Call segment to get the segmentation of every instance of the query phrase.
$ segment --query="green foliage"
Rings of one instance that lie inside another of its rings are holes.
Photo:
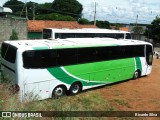
[[[20,1],[16,0],[11,0],[7,1],[4,5],[4,7],[8,7],[12,9],[13,12],[21,11],[23,9],[24,3]]]
[[[160,17],[156,17],[152,22],[150,25],[148,25],[146,30],[145,31],[144,35],[148,37],[149,39],[153,39],[155,43],[156,42],[159,42],[160,44]]]
[[[118,23],[112,23],[109,25],[114,26],[115,26],[115,30],[119,30],[120,28],[121,26],[122,28],[122,25]]]
[[[96,20],[96,26],[100,28],[111,29],[110,27],[110,23],[107,21],[102,21]],[[90,22],[93,24],[94,22],[95,21]]]
[[[89,20],[88,20],[84,18],[80,18],[78,21],[79,24],[90,24]]]
[[[62,14],[66,14],[71,16],[75,18],[80,18],[81,16],[81,15],[83,8],[81,4],[76,0],[54,0],[52,6],[53,10],[54,10]]]
[[[143,27],[139,26],[137,26],[132,29],[132,30],[134,34],[143,34],[144,30]]]
[[[38,15],[37,14],[36,19],[39,20],[50,20],[63,21],[75,21],[75,19],[73,17],[65,15],[63,15],[55,13],[50,13],[52,14]]]
[[[35,10],[37,15],[46,14],[52,13],[53,12],[52,9],[52,3],[43,3],[45,4],[40,4],[36,5],[35,9],[36,8],[36,10]]]
[[[12,33],[11,37],[10,35],[10,40],[18,40],[18,34],[13,28]]]

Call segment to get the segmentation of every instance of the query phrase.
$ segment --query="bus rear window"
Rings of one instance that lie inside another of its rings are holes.
[[[44,29],[43,32],[43,39],[53,38],[52,37],[52,35],[51,37],[52,33],[52,30],[48,29]]]
[[[17,48],[6,43],[2,43],[1,50],[1,54],[2,58],[3,58],[9,62],[14,63],[15,63],[16,58]]]

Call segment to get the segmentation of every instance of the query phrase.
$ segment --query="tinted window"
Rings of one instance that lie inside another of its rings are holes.
[[[134,46],[128,45],[130,46],[114,46],[100,47],[96,47],[78,48],[72,48],[60,49],[44,50],[40,50],[34,51],[32,50],[24,52],[23,55],[24,67],[27,68],[42,68],[53,67],[71,65],[80,64],[94,62],[110,60],[120,59],[136,57],[143,57],[144,55],[144,45]]]
[[[83,63],[92,62],[96,61],[95,56],[96,58],[96,53],[95,48],[78,48],[77,51],[76,55],[77,57],[77,63],[79,64]]]
[[[63,38],[61,39],[70,38],[90,38],[99,37],[106,38],[104,37],[111,38],[120,39],[120,38],[124,39],[124,33],[119,34],[121,33],[55,33],[55,38]],[[47,38],[51,38],[51,35],[47,35],[50,36]]]
[[[6,43],[2,43],[1,52],[1,54],[2,58],[3,58],[9,62],[14,63],[15,63],[17,51],[17,48]]]
[[[52,50],[53,51],[45,50],[41,50],[33,51],[35,50],[31,50],[29,51],[25,51],[23,54],[23,59],[24,67],[27,68],[44,68],[49,67],[56,66],[57,60],[56,62],[57,55],[56,51]]]
[[[56,62],[57,60],[56,66],[63,66],[73,64],[77,64],[77,62],[76,49],[72,48],[74,49],[70,48],[68,49],[59,49],[55,50],[57,51]]]

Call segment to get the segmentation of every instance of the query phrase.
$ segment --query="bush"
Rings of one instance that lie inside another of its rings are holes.
[[[86,18],[82,18],[78,20],[78,23],[81,24],[90,24],[89,20],[85,19]]]
[[[12,35],[10,36],[10,40],[18,40],[18,34],[15,30],[14,28],[12,31]]]

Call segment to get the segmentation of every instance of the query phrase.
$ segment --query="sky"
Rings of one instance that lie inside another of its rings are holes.
[[[96,19],[99,20],[103,20],[108,21],[111,23],[136,23],[136,21],[140,24],[148,24],[152,22],[156,17],[160,15],[160,0],[76,0],[83,5],[83,12],[82,10],[83,17],[91,21],[95,20],[94,19],[95,4],[96,2]],[[49,2],[53,2],[53,0],[19,0],[23,2],[27,1],[27,2],[31,1],[41,3]],[[3,5],[7,0],[1,0],[0,3],[1,4]]]

